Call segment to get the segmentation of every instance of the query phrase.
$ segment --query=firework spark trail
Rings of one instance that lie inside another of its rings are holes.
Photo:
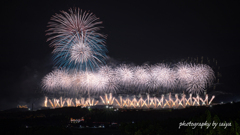
[[[214,94],[210,100],[208,99],[208,95],[205,95],[205,99],[200,97],[197,95],[196,97],[192,97],[191,93],[190,95],[191,96],[187,98],[185,94],[182,94],[181,100],[179,99],[177,94],[175,94],[175,99],[172,99],[171,93],[168,94],[168,98],[164,98],[164,96],[163,96],[159,99],[155,97],[151,98],[148,94],[147,99],[141,99],[143,98],[137,99],[134,97],[133,99],[127,98],[123,100],[121,96],[119,101],[114,97],[112,97],[111,92],[108,97],[108,94],[105,94],[105,100],[104,98],[100,96],[101,99],[103,104],[116,106],[120,108],[126,108],[124,107],[131,108],[158,108],[184,108],[188,106],[206,106],[211,105],[212,100],[215,98]],[[44,100],[45,107],[48,107],[48,103],[50,104],[52,108],[62,107],[67,106],[82,106],[84,107],[97,105],[98,101],[86,99],[86,101],[84,98],[78,99],[76,97],[74,101],[72,98],[65,98],[62,102],[62,97],[60,97],[60,99],[53,98],[52,100],[45,97],[45,102]],[[115,103],[113,102],[116,101]]]
[[[46,32],[48,33],[45,35],[50,35],[47,41],[51,41],[50,46],[54,48],[53,55],[54,53],[54,60],[55,66],[59,67],[63,67],[69,69],[86,70],[88,69],[93,70],[98,66],[103,64],[106,57],[107,50],[105,44],[105,38],[107,37],[97,32],[102,28],[101,23],[97,17],[91,13],[82,12],[82,10],[74,8],[76,9],[70,9],[68,13],[64,11],[60,12],[63,14],[57,14],[53,16],[48,24],[49,29]]]
[[[122,99],[121,95],[119,102],[118,99],[115,99],[116,102],[115,102],[118,107],[122,108],[126,107],[129,108],[133,107],[134,108],[144,108],[142,107],[151,108],[179,108],[183,107],[184,108],[187,106],[201,106],[210,105],[215,96],[212,96],[212,97],[208,104],[208,95],[205,95],[205,99],[201,98],[198,94],[196,97],[192,97],[191,93],[189,99],[188,97],[187,99],[185,94],[182,95],[181,99],[178,98],[178,94],[175,94],[175,99],[172,99],[171,93],[169,93],[168,96],[168,98],[164,98],[163,94],[162,97],[159,99],[155,97],[150,99],[149,94],[145,100],[141,98],[137,100],[138,99],[134,98],[131,100],[130,98]],[[105,103],[102,97],[101,98],[103,103],[106,104],[106,101]]]
[[[110,93],[108,98],[108,94],[105,94],[105,99],[104,101],[103,97],[100,96],[101,99],[103,104],[108,105],[113,105],[115,98],[116,97],[112,97],[112,93]]]

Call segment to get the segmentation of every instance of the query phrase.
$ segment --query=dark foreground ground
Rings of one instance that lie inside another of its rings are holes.
[[[154,135],[161,134],[196,135],[203,135],[207,134],[212,135],[216,135],[221,134],[226,135],[240,135],[240,102],[236,103],[232,103],[212,106],[213,107],[196,107],[196,106],[183,109],[146,110],[136,109],[122,109],[118,110],[110,109],[90,109],[78,107],[72,107],[53,109],[33,111],[28,111],[19,109],[15,109],[3,111],[0,112],[0,127],[1,135],[67,135],[75,135],[79,134],[84,135],[139,135],[151,134]],[[211,124],[208,129],[207,126],[193,125],[187,125],[182,123],[188,123],[209,123]],[[70,123],[71,118],[77,119],[84,118],[84,120],[79,123]],[[215,127],[212,123],[219,123]]]

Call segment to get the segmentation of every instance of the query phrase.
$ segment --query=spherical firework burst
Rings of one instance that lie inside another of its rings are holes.
[[[82,62],[89,60],[87,59],[91,59],[94,53],[91,48],[92,47],[89,47],[87,43],[83,44],[85,43],[81,42],[82,41],[81,39],[79,43],[75,43],[75,44],[71,46],[70,51],[70,60],[75,62],[75,63],[79,62],[77,63],[84,63]]]
[[[57,88],[58,82],[57,78],[56,78],[54,73],[52,72],[48,74],[42,79],[42,83],[43,89],[48,91],[52,91]]]
[[[62,14],[57,14],[51,18],[51,21],[48,26],[47,35],[51,35],[53,37],[48,38],[48,41],[51,40],[50,46],[54,47],[54,58],[55,66],[62,67],[69,69],[85,70],[90,69],[92,70],[104,63],[104,59],[106,58],[106,54],[107,50],[105,46],[105,36],[97,32],[100,28],[102,27],[98,25],[102,23],[97,17],[91,13],[82,12],[80,9],[73,9],[75,10],[70,9],[69,13],[62,11]]]
[[[58,46],[57,42],[65,42],[67,38],[69,42],[78,36],[84,36],[85,34],[90,32],[91,34],[89,39],[94,39],[97,37],[105,37],[105,36],[97,32],[97,31],[101,29],[103,27],[99,24],[103,24],[102,23],[95,15],[91,13],[83,12],[78,8],[77,10],[76,7],[73,11],[73,9],[69,9],[70,14],[64,11],[61,11],[62,14],[57,14],[52,17],[50,22],[48,24],[49,29],[47,31],[47,35],[54,35],[48,39],[48,41],[52,39],[51,46]]]
[[[116,69],[117,78],[120,84],[127,87],[133,84],[133,80],[134,76],[132,67],[131,67],[127,65],[123,64],[124,65],[119,65],[121,66]]]
[[[71,89],[72,85],[72,78],[71,74],[70,74],[65,70],[61,69],[57,69],[53,71],[44,77],[42,81],[43,87],[46,91],[47,90],[51,91],[60,89],[64,90],[68,90]]]
[[[83,72],[79,71],[73,71],[75,72],[71,72],[73,73],[72,78],[72,84],[73,90],[75,90],[80,91],[83,87],[84,77],[83,79],[84,75],[83,77]]]
[[[96,73],[90,72],[83,72],[83,74],[82,74],[84,79],[83,80],[81,88],[82,87],[86,89],[88,89],[88,91],[91,91],[96,90],[98,78],[96,77]]]
[[[192,78],[192,72],[191,74],[193,67],[192,69],[192,64],[183,63],[179,63],[175,65],[176,76],[178,81],[178,87],[186,89],[187,87],[188,81],[189,83]]]
[[[187,90],[188,91],[191,93],[200,93],[209,86],[212,85],[213,81],[215,77],[214,72],[209,66],[202,64],[196,64],[198,65],[193,65],[193,66],[190,71],[191,71],[191,78],[192,79],[188,80],[188,84],[186,85],[188,85]]]
[[[164,88],[168,89],[172,89],[174,88],[176,84],[176,80],[175,71],[170,68],[169,67],[168,65],[164,64],[157,64],[151,67],[151,69],[152,81],[155,82],[153,86],[153,88],[161,87]]]
[[[108,77],[101,74],[94,74],[95,76],[94,75],[95,79],[95,84],[93,89],[92,87],[93,92],[97,94],[102,93],[103,93],[104,90],[105,92],[108,87],[108,81],[109,83]]]
[[[118,86],[119,88],[118,84],[115,71],[110,67],[108,66],[103,66],[98,70],[98,74],[100,74],[100,75],[105,77],[107,80],[107,85],[105,90],[103,91],[108,92],[112,93],[117,91],[116,90],[118,89]]]
[[[67,72],[67,71],[63,69],[64,70],[58,70],[58,72],[59,72],[57,77],[59,78],[59,83],[61,88],[65,90],[71,89],[72,88],[72,84],[73,80],[71,79],[73,79],[72,75]]]
[[[133,82],[135,86],[139,89],[143,90],[147,88],[148,88],[149,84],[151,80],[151,76],[149,70],[149,66],[147,65],[143,66],[138,66],[134,68],[134,75]]]
[[[87,71],[89,72],[81,72],[83,73],[79,74],[79,78],[82,78],[80,79],[75,79],[76,81],[80,81],[78,85],[78,89],[84,90],[88,90],[86,91],[81,91],[84,92],[88,92],[93,94],[97,94],[101,93],[107,89],[108,83],[108,78],[104,76],[101,74],[99,74],[95,72],[91,72]]]

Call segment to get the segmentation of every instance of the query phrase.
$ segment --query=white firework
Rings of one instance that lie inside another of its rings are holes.
[[[101,74],[95,74],[96,76],[95,75],[96,81],[95,92],[98,93],[105,91],[106,91],[108,84],[109,80],[108,77]]]
[[[191,69],[191,75],[192,75],[191,79],[188,80],[188,84],[187,91],[189,91],[191,93],[200,93],[204,91],[208,86],[212,84],[215,77],[214,74],[213,70],[208,66],[203,64],[196,64],[198,65],[193,65],[193,67]]]
[[[177,80],[178,80],[179,87],[182,88],[186,89],[188,84],[188,82],[190,82],[191,81],[193,77],[192,73],[193,67],[192,69],[192,64],[181,63],[177,63],[179,64],[176,64],[175,68]]]
[[[119,65],[121,66],[116,69],[117,78],[120,84],[124,86],[128,86],[132,85],[134,76],[132,67],[129,66],[124,64],[125,65]]]
[[[70,55],[71,61],[74,61],[76,63],[83,63],[85,61],[89,61],[87,60],[94,58],[92,57],[94,53],[93,52],[92,50],[86,42],[84,45],[84,43],[80,41],[80,43],[73,44],[71,47],[70,51]]]
[[[42,79],[42,85],[45,90],[52,91],[57,88],[58,82],[54,74],[52,72],[48,74]]]
[[[116,91],[118,88],[118,83],[116,78],[116,74],[115,72],[111,67],[107,66],[103,66],[99,69],[98,74],[100,74],[102,77],[103,75],[106,80],[107,78],[107,84],[106,89],[103,90],[106,92],[111,92],[109,93],[115,92],[116,92]]]
[[[98,82],[97,78],[98,79],[95,74],[97,73],[89,72],[85,71],[87,72],[83,72],[83,75],[82,73],[84,80],[83,78],[83,82],[81,83],[83,88],[88,89],[86,90],[91,91],[96,90],[97,84],[97,80]]]
[[[169,67],[168,65],[164,64],[158,64],[151,67],[151,73],[153,81],[157,82],[156,83],[154,87],[161,87],[169,89],[175,88],[173,87],[177,84],[176,83],[175,71],[170,68]]]
[[[50,91],[61,89],[66,90],[79,90],[83,92],[95,93],[97,94],[101,93],[116,92],[121,84],[123,86],[126,88],[130,88],[133,86],[139,88],[135,90],[148,90],[160,88],[168,89],[172,89],[176,87],[184,88],[187,92],[192,93],[200,93],[204,91],[207,87],[211,86],[215,78],[214,72],[208,65],[200,64],[195,64],[177,63],[174,68],[172,68],[165,64],[157,64],[150,67],[147,65],[143,66],[131,67],[128,65],[121,65],[118,68],[114,69],[108,66],[103,66],[99,68],[97,72],[81,71],[67,72],[67,70],[62,69],[58,69],[53,71],[45,76],[42,81],[43,88]]]
[[[52,36],[48,38],[48,41],[52,41],[49,46],[54,47],[53,55],[54,53],[54,60],[55,66],[59,67],[63,67],[68,69],[72,69],[74,67],[79,70],[80,69],[88,69],[93,70],[99,66],[105,63],[106,54],[107,50],[105,43],[106,36],[101,34],[98,31],[103,27],[99,24],[103,24],[93,13],[82,12],[82,10],[76,8],[74,9],[69,9],[69,13],[64,11],[61,12],[61,14],[57,14],[53,16],[48,24],[49,29],[47,31],[47,35]]]
[[[68,79],[71,79],[67,77],[66,74],[67,74],[64,70],[56,69],[44,77],[42,82],[45,89],[49,90],[53,90],[62,89],[68,86],[70,86],[71,82],[72,81]],[[65,87],[64,84],[67,84]]]
[[[146,89],[149,85],[151,78],[151,76],[149,70],[149,66],[147,65],[143,66],[138,66],[134,68],[134,77],[133,81],[134,85],[140,89]]]
[[[82,90],[83,88],[84,80],[83,76],[84,78],[83,73],[84,72],[78,71],[80,72],[74,71],[72,77],[72,86],[74,90]]]
[[[61,87],[61,88],[66,90],[71,89],[72,85],[72,80],[73,82],[72,78],[73,79],[71,74],[70,74],[65,70],[58,70],[59,83]]]

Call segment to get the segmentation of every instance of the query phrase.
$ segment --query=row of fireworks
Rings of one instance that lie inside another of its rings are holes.
[[[137,66],[135,67],[127,65],[121,65],[115,68],[107,66],[103,66],[99,68],[96,72],[78,71],[70,72],[69,70],[57,69],[50,73],[46,75],[43,79],[43,86],[46,90],[51,91],[62,89],[63,90],[72,90],[70,91],[82,90],[82,92],[90,91],[92,93],[110,93],[115,92],[119,89],[125,89],[135,87],[135,90],[143,91],[149,90],[153,90],[159,88],[170,90],[173,89],[186,89],[190,93],[200,93],[204,91],[208,87],[212,85],[215,78],[214,72],[210,66],[203,64],[195,64],[179,63],[171,67],[166,64],[158,64],[150,66],[149,65]]]
[[[164,95],[159,99],[155,97],[151,98],[149,97],[151,96],[147,95],[147,99],[143,99],[142,97],[138,99],[137,98],[133,98],[132,100],[128,98],[123,99],[120,95],[119,100],[114,97],[113,98],[111,92],[109,95],[105,93],[105,97],[100,97],[102,104],[107,105],[112,105],[116,108],[156,108],[154,109],[161,108],[184,108],[187,106],[209,106],[215,97],[213,95],[209,101],[208,96],[206,93],[205,98],[206,99],[201,98],[198,94],[196,97],[192,97],[191,93],[188,99],[184,93],[181,98],[178,98],[178,94],[175,94],[175,99],[171,98],[171,93],[169,93],[168,99],[164,97]],[[51,108],[60,108],[66,106],[70,107],[71,106],[80,106],[84,107],[91,106],[99,105],[99,102],[89,98],[85,100],[85,98],[77,99],[76,97],[75,102],[74,102],[73,98],[68,98],[62,99],[62,96],[58,99],[55,98],[51,100],[46,97],[45,96],[45,100],[44,104],[47,108],[49,104]]]

